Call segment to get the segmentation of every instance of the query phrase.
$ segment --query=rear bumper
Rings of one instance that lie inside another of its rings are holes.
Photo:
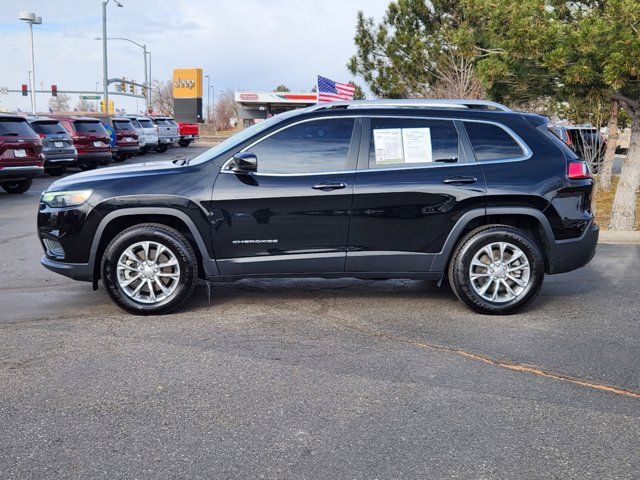
[[[165,144],[171,144],[177,142],[179,139],[179,137],[159,137],[158,141],[160,145]]]
[[[117,154],[119,156],[132,156],[140,152],[140,146],[136,145],[123,145],[118,147]]]
[[[558,241],[554,241],[549,245],[548,260],[548,273],[555,274],[568,272],[579,268],[589,263],[595,254],[599,235],[599,227],[592,221],[581,237],[574,239]]]
[[[76,162],[78,158],[78,153],[72,151],[68,153],[63,153],[49,154],[45,153],[45,167],[53,166],[57,166],[65,164],[70,164]]]
[[[77,164],[91,164],[103,162],[110,162],[112,158],[112,154],[110,150],[99,152],[91,152],[83,153],[78,155]]]
[[[7,180],[13,180],[30,179],[38,177],[44,174],[44,166],[13,166],[9,167],[0,168],[0,181]]]

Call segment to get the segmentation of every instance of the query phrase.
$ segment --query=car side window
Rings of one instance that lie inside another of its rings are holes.
[[[516,140],[505,130],[497,125],[486,123],[464,121],[466,131],[474,151],[475,156],[478,161],[483,161],[513,159],[524,156],[524,150]]]
[[[378,118],[372,117],[371,122],[369,158],[369,168],[403,168],[432,165],[438,163],[456,163],[460,161],[460,142],[457,130],[452,120],[417,119],[411,118]]]
[[[286,128],[265,139],[247,150],[256,155],[258,164],[257,173],[280,174],[299,174],[341,171],[345,169],[353,130],[354,118],[334,118],[305,122]]]

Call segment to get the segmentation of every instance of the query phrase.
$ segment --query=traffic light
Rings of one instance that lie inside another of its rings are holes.
[[[134,84],[132,83],[130,84],[129,85],[130,89],[130,93],[134,94],[136,93],[136,89]],[[135,81],[134,79],[133,81]]]
[[[100,100],[100,112],[102,113],[106,113],[105,100]]]
[[[28,94],[28,88],[27,84],[22,84],[21,87],[22,96],[27,96]]]
[[[51,85],[51,95],[54,97],[56,97],[58,93],[57,85]]]
[[[110,114],[114,114],[114,102],[113,100],[109,100],[109,104],[108,113]]]
[[[123,77],[122,82],[120,84],[120,90],[118,90],[122,92],[126,92],[126,90],[125,77]]]
[[[147,96],[147,91],[146,87],[143,86],[141,89],[142,96],[146,98]]]

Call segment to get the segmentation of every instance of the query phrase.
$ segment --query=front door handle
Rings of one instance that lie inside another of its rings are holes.
[[[323,182],[313,186],[312,188],[316,190],[326,191],[330,191],[339,189],[343,189],[347,187],[347,184],[342,182]]]
[[[470,184],[478,182],[476,177],[468,176],[453,176],[442,180],[442,183],[449,184],[457,185],[464,184]]]

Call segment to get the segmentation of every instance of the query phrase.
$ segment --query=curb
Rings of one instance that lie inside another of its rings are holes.
[[[601,230],[599,234],[599,238],[598,243],[603,244],[640,244],[640,231],[623,231]]]

